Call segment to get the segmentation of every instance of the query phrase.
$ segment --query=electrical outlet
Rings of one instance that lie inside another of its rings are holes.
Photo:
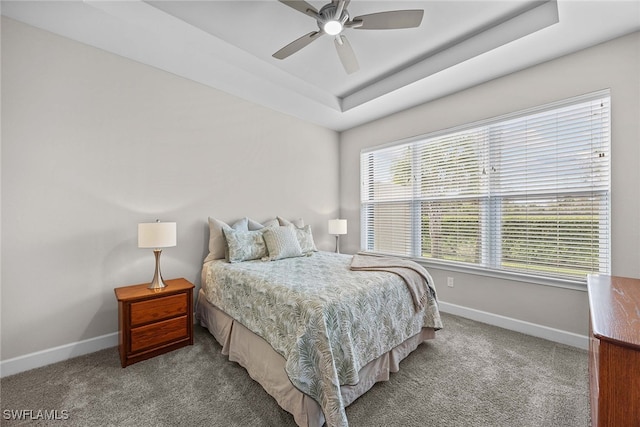
[[[452,277],[447,277],[447,286],[450,287],[454,287],[454,278]]]

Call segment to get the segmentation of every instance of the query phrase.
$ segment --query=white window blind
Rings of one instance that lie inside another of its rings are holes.
[[[361,153],[361,201],[362,247],[366,251],[466,264],[547,277],[581,280],[590,272],[609,273],[610,101],[608,92],[600,92],[482,123],[422,137],[380,148],[366,150]]]

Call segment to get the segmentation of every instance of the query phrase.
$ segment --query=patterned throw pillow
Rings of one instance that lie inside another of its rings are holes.
[[[276,227],[280,226],[279,222],[278,222],[277,218],[273,218],[262,223],[261,225],[264,227]]]
[[[242,231],[248,230],[247,218],[243,218],[230,226],[224,222],[214,218],[210,217],[208,219],[210,235],[209,240],[209,253],[204,262],[207,262],[212,260],[225,258],[227,247],[226,240],[223,231],[225,229],[232,229]]]
[[[262,230],[252,231],[240,231],[229,228],[224,228],[223,231],[226,238],[228,250],[228,261],[232,263],[258,259],[268,256]]]
[[[303,255],[296,233],[294,225],[288,226],[270,227],[265,229],[264,234],[264,238],[269,256],[264,259],[275,260],[286,258],[298,257]]]
[[[295,230],[297,238],[301,248],[302,253],[306,255],[317,251],[317,248],[314,241],[310,225],[307,225],[303,227],[296,227]]]

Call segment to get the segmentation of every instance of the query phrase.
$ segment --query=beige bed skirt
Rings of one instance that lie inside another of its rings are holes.
[[[323,413],[319,405],[314,399],[295,388],[285,372],[285,359],[278,353],[262,338],[252,332],[206,300],[203,290],[200,290],[197,298],[196,316],[202,326],[206,328],[222,346],[222,353],[245,368],[251,377],[261,385],[277,402],[282,408],[292,414],[299,427],[321,427],[325,421]],[[397,372],[401,361],[424,341],[435,337],[435,331],[431,328],[424,328],[420,332],[385,354],[365,365],[359,372],[360,382],[355,385],[347,385],[340,387],[345,406],[350,404],[367,391],[377,382],[389,380],[389,372]]]

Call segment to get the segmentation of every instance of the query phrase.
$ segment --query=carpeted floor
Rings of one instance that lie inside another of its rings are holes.
[[[390,381],[378,384],[346,409],[351,427],[462,426],[519,426],[552,427],[589,425],[587,352],[443,313],[444,328],[433,341],[423,344],[402,362],[400,372],[391,375]],[[220,354],[220,347],[204,328],[196,327],[194,345],[121,369],[116,347],[5,378],[1,382],[1,425],[120,426],[225,426],[295,426],[293,419],[239,366]],[[48,422],[7,420],[8,410],[55,410],[69,419]]]

